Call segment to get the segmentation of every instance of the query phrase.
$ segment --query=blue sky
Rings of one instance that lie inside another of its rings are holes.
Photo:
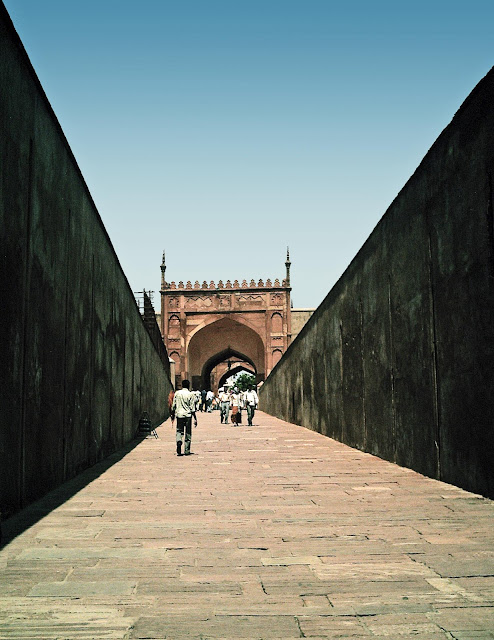
[[[133,290],[159,290],[161,253],[167,251],[167,280],[206,280],[283,277],[287,244],[292,258],[292,294],[295,307],[317,306],[332,287],[459,106],[493,64],[494,1],[411,1],[253,0],[84,0],[6,0],[5,4],[76,157]]]

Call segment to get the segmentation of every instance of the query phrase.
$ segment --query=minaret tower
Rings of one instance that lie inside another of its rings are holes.
[[[163,251],[161,267],[161,312],[160,325],[161,333],[164,340],[167,334],[168,330],[168,299],[164,294],[165,290],[169,288],[168,284],[165,278],[166,267],[165,260],[165,251]]]
[[[290,271],[291,263],[289,253],[289,247],[287,247],[287,256],[285,264],[286,268],[286,286],[290,288]]]
[[[167,284],[165,278],[166,267],[165,260],[165,251],[163,251],[162,261],[161,266],[161,289],[163,290],[167,288]]]
[[[291,264],[289,252],[289,247],[287,247],[287,255],[285,264],[286,268],[286,276],[284,284],[286,288],[286,324],[287,340],[285,349],[290,345],[292,336],[291,333],[291,307],[292,305],[290,297],[291,286],[290,283],[290,270]]]

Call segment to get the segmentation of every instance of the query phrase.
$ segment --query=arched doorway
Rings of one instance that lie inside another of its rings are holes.
[[[236,374],[247,373],[256,376],[256,371],[249,367],[244,364],[226,370],[221,376],[217,378],[217,383],[218,388],[223,387],[231,377],[238,375]]]
[[[204,388],[211,388],[215,391],[224,384],[225,380],[235,374],[245,370],[254,375],[258,374],[257,373],[256,367],[252,360],[241,353],[235,350],[229,348],[217,354],[211,358],[204,364],[201,377],[201,383]],[[232,368],[227,365],[233,360],[237,360],[242,365]],[[213,371],[219,369],[220,376],[212,376]],[[218,365],[225,365],[219,368]]]
[[[264,344],[259,334],[247,325],[225,316],[203,327],[193,334],[189,342],[187,349],[188,369],[193,387],[197,389],[211,387],[211,373],[216,366],[231,359],[235,359],[248,364],[258,380],[263,380],[265,375],[265,349]]]

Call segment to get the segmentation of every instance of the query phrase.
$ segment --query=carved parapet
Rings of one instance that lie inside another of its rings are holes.
[[[235,279],[232,285],[232,281],[228,280],[224,283],[224,280],[219,280],[217,285],[212,279],[209,284],[204,280],[201,285],[197,279],[192,286],[190,279],[184,287],[184,281],[179,281],[177,286],[175,281],[169,283],[165,283],[166,287],[165,288],[174,290],[179,289],[204,289],[213,290],[247,288],[251,289],[260,288],[285,288],[290,286],[287,279],[280,280],[278,277],[273,281],[269,278],[265,281],[261,278],[257,282],[252,278],[249,283],[246,279],[242,280],[240,285],[239,280]]]

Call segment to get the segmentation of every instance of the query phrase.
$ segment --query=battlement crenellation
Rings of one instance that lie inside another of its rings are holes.
[[[193,285],[190,280],[185,283],[179,280],[178,284],[174,281],[169,283],[165,283],[164,290],[210,290],[221,291],[235,289],[262,289],[266,290],[275,289],[291,289],[290,285],[285,278],[281,282],[278,277],[273,281],[269,278],[265,282],[261,278],[257,282],[252,278],[248,284],[246,278],[240,283],[235,279],[232,284],[231,279],[224,282],[220,279],[217,284],[213,281],[208,282],[204,280],[201,285],[197,279]]]

